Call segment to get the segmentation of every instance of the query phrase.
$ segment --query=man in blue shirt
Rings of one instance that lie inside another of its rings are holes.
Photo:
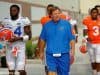
[[[48,75],[69,75],[68,72],[69,74],[70,58],[70,53],[73,57],[74,56],[75,50],[75,43],[74,39],[75,39],[73,35],[71,30],[71,26],[70,23],[64,20],[60,19],[60,9],[58,7],[54,7],[51,12],[51,16],[52,20],[45,24],[42,30],[40,37],[40,58],[43,59],[44,57],[44,49],[46,44],[46,58],[47,66],[49,73],[48,71]]]

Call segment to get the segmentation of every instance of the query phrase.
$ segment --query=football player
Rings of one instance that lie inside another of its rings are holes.
[[[83,23],[85,27],[84,32],[84,38],[86,38],[82,41],[85,42],[87,41],[87,50],[89,54],[92,67],[93,73],[93,75],[100,75],[100,23],[98,19],[98,10],[96,8],[92,8],[94,9],[91,9],[90,16],[89,18],[85,17],[87,18],[83,19]]]
[[[30,22],[28,18],[26,17],[22,17],[18,14],[20,14],[20,7],[17,5],[11,5],[10,8],[10,17],[8,18],[4,18],[4,21],[3,19],[2,23],[4,26],[5,27],[6,27],[12,30],[14,34],[14,37],[7,41],[9,42],[9,43],[7,47],[6,54],[7,63],[9,72],[9,75],[15,75],[15,70],[16,70],[18,71],[20,75],[26,75],[25,66],[25,43],[26,41],[31,39],[31,33]]]

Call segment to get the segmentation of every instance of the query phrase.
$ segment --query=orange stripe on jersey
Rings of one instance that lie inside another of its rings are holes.
[[[87,19],[86,17],[83,21],[83,25],[84,24],[87,26],[88,30],[87,35],[88,33],[89,42],[97,44],[100,43],[100,21],[96,20],[92,20],[89,16]]]

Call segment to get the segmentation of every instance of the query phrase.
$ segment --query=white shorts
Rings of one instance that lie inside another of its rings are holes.
[[[87,45],[87,47],[88,53],[90,57],[90,60],[93,64],[93,62],[100,63],[100,44],[92,44],[88,42]]]
[[[18,53],[17,57],[14,57],[12,54],[12,50],[7,49],[9,50],[6,51],[6,56],[8,68],[10,70],[24,70],[25,68],[25,47],[21,47],[18,51]]]

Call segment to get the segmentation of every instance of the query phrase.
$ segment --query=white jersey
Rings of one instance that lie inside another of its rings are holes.
[[[20,17],[16,20],[11,20],[11,18],[4,18],[4,21],[3,19],[2,23],[4,26],[5,27],[10,28],[13,32],[15,36],[23,37],[21,36],[25,35],[24,30],[24,26],[29,25],[30,25],[30,22],[28,18],[26,17]],[[19,48],[24,47],[25,47],[25,42],[21,41],[16,41],[18,42],[14,42],[12,45],[12,46],[16,46],[15,45],[19,47]]]
[[[72,19],[70,20],[69,21],[72,26],[73,26],[77,25],[77,21]]]

